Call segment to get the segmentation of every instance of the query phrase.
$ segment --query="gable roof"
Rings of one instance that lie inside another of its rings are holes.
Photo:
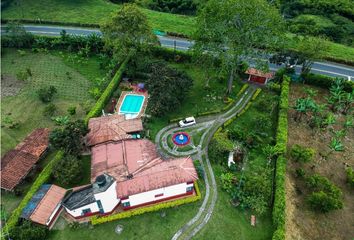
[[[44,225],[48,225],[50,217],[54,211],[61,202],[65,195],[66,191],[65,189],[55,185],[45,184],[41,186],[40,191],[37,191],[25,208],[23,210],[21,217],[32,220],[34,222]]]
[[[0,172],[1,176],[1,188],[12,191],[30,171],[34,165],[40,158],[46,150],[48,146],[49,138],[49,128],[41,128],[35,130],[30,134],[20,143],[14,149],[7,152],[1,159],[1,168]]]
[[[190,157],[177,159],[165,160],[161,159],[158,154],[154,143],[146,139],[141,139],[137,140],[127,140],[103,144],[92,147],[92,151],[91,180],[94,181],[97,176],[106,173],[114,177],[117,181],[117,193],[118,197],[123,197],[131,195],[177,184],[196,180],[198,177],[192,161]]]
[[[138,132],[143,130],[142,122],[140,118],[132,119],[125,119],[125,115],[112,114],[114,115],[110,115],[96,118],[91,118],[89,121],[89,127],[90,131],[86,137],[87,145],[90,146],[96,145],[102,143],[113,141],[118,141],[132,138],[132,136],[128,134],[131,133]]]
[[[273,73],[270,72],[266,73],[263,72],[254,68],[248,68],[246,72],[244,73],[251,75],[267,78],[271,78],[273,77]]]

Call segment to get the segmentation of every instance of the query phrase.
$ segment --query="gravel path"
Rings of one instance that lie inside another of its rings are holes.
[[[159,153],[165,158],[193,155],[193,160],[199,160],[204,170],[205,175],[204,178],[206,190],[205,196],[203,202],[196,215],[177,231],[172,238],[172,240],[183,239],[190,239],[196,235],[208,222],[213,212],[217,198],[217,187],[213,170],[208,157],[208,146],[214,134],[221,125],[233,117],[243,109],[250,100],[256,90],[255,86],[250,85],[249,87],[241,97],[231,109],[224,113],[212,116],[197,119],[197,124],[183,129],[187,129],[192,128],[198,131],[205,131],[202,136],[199,145],[195,148],[189,151],[183,152],[179,152],[169,147],[167,143],[167,137],[180,128],[175,124],[169,125],[159,131],[155,140]]]

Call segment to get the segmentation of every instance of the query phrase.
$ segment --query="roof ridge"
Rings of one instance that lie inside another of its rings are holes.
[[[153,159],[145,164],[144,164],[137,169],[132,173],[130,173],[134,175],[136,174],[144,171],[147,170],[146,167],[148,167],[148,165],[153,164],[155,165],[150,166],[148,169],[150,169],[155,166],[157,165],[157,161],[162,159],[160,157],[156,157],[158,158]]]

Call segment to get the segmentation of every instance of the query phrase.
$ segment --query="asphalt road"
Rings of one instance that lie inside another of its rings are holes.
[[[33,25],[24,25],[25,29],[29,32],[39,35],[58,36],[63,29],[69,34],[82,35],[89,35],[94,33],[101,35],[101,32],[97,29],[80,28],[63,26],[55,26]],[[330,62],[314,62],[311,72],[325,75],[335,77],[343,77],[348,79],[354,81],[354,67],[334,63]],[[173,48],[184,51],[188,50],[194,43],[190,40],[172,37],[162,36],[157,36],[159,39],[162,46],[170,48]],[[277,70],[282,66],[271,64],[270,67],[271,70]],[[301,67],[296,65],[296,71],[300,72]],[[1,26],[1,32],[3,33],[5,30],[5,26]]]

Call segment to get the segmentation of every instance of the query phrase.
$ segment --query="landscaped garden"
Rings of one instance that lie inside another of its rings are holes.
[[[300,84],[292,84],[289,98],[291,108],[288,113],[289,125],[288,160],[286,188],[287,214],[287,220],[286,229],[288,238],[323,239],[351,239],[354,207],[353,188],[353,174],[351,174],[353,165],[354,146],[353,115],[353,93],[343,91],[343,85],[338,79],[330,89]]]

